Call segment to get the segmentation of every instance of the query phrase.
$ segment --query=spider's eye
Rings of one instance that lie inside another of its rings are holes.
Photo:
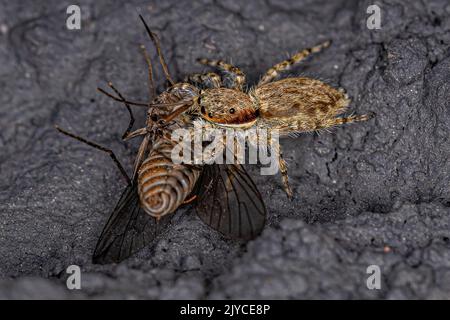
[[[208,117],[212,118],[213,116],[213,115],[210,111],[208,114]]]
[[[236,113],[235,112],[235,109],[233,108],[232,108],[228,111],[232,114]]]
[[[158,116],[156,114],[152,114],[154,115],[151,115],[151,120],[155,122],[158,120]]]
[[[204,114],[206,113],[205,107],[203,105],[201,108],[201,113]]]

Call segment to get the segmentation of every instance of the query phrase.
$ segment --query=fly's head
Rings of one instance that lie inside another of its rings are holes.
[[[220,126],[227,127],[244,128],[251,127],[257,120],[258,114],[258,110],[256,110],[249,95],[235,89],[223,88],[214,88],[200,91],[196,101],[198,109],[202,118],[209,122]]]

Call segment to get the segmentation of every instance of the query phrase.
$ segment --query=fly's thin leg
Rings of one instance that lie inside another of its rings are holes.
[[[112,159],[116,165],[127,182],[128,185],[131,185],[131,181],[128,175],[123,167],[115,155],[113,151],[100,145],[93,142],[87,140],[81,137],[68,132],[64,130],[57,126],[54,127],[61,133],[72,138],[84,143],[92,147],[109,154],[109,155]]]
[[[186,101],[186,103],[182,105],[174,111],[168,115],[164,117],[160,120],[160,124],[164,124],[163,125],[171,121],[181,114],[189,109],[192,105],[192,101]]]
[[[111,82],[108,82],[108,86],[118,95],[120,99],[122,99],[129,113],[130,117],[129,125],[125,131],[122,136],[122,139],[125,139],[129,134],[130,133],[135,121],[130,105],[127,102],[126,103],[124,98],[119,91],[115,88]]]
[[[295,64],[299,63],[307,57],[312,53],[317,53],[330,46],[331,41],[327,41],[323,43],[318,45],[311,48],[308,48],[298,52],[288,59],[281,62],[268,69],[266,73],[262,77],[257,86],[268,83],[275,79],[279,74],[279,73],[283,71],[288,70]]]
[[[148,133],[147,128],[145,127],[143,128],[141,128],[129,133],[123,140],[129,140],[138,136],[144,135]]]
[[[197,197],[197,195],[193,195],[193,196],[186,200],[184,200],[182,204],[185,205],[193,202]]]
[[[293,195],[293,193],[289,183],[288,173],[287,169],[287,165],[285,161],[282,156],[282,154],[280,151],[278,158],[280,171],[282,176],[283,186],[288,198],[291,199],[292,199]]]
[[[174,85],[174,82],[171,77],[169,73],[168,68],[162,53],[159,40],[157,36],[150,29],[146,23],[142,15],[138,15],[143,23],[148,34],[151,40],[156,48],[158,57],[159,57],[160,63],[161,65],[166,78],[170,85],[170,86]]]
[[[189,76],[185,79],[186,82],[190,82],[194,84],[198,84],[202,85],[207,88],[219,88],[222,86],[222,82],[220,77],[217,73],[209,72],[211,73],[201,74],[193,74]]]
[[[203,58],[197,60],[199,63],[217,68],[230,75],[231,75],[232,79],[230,86],[232,88],[243,90],[245,83],[246,78],[245,75],[239,68],[225,62],[221,60],[211,60]]]
[[[145,155],[145,153],[148,147],[150,139],[150,134],[147,134],[144,138],[139,148],[137,156],[135,160],[134,168],[133,173],[133,180],[136,178],[139,168],[141,165]]]
[[[149,97],[149,101],[153,100],[156,95],[156,88],[154,84],[153,75],[152,63],[150,58],[144,45],[141,45],[141,49],[144,57],[146,61],[148,69],[148,85]]]
[[[145,107],[148,107],[148,103],[131,101],[127,100],[121,99],[107,92],[101,88],[97,88],[98,91],[112,99],[119,102],[125,102],[129,104],[130,105]]]

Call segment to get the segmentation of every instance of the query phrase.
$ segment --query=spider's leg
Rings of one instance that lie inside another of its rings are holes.
[[[239,68],[225,62],[221,60],[211,60],[202,58],[197,60],[199,63],[217,68],[221,70],[225,73],[231,76],[231,80],[230,87],[236,89],[243,90],[245,83],[246,79],[245,75]]]
[[[113,151],[98,144],[71,133],[68,132],[64,130],[57,126],[54,127],[61,133],[72,138],[84,143],[92,147],[104,152],[108,154],[114,162],[129,185],[131,184],[131,181],[126,171],[119,161],[115,155]]]
[[[364,115],[344,117],[333,117],[321,119],[320,121],[316,121],[310,118],[309,121],[298,121],[292,124],[287,131],[289,134],[305,132],[312,132],[333,127],[347,123],[366,121],[372,118],[375,114],[368,114]]]
[[[184,80],[187,82],[203,86],[206,88],[219,88],[222,86],[222,82],[220,77],[217,73],[209,72],[211,73],[200,74],[198,73],[190,75]]]
[[[312,53],[317,53],[330,46],[331,41],[327,41],[311,48],[308,48],[298,52],[292,56],[288,59],[281,62],[268,69],[259,82],[258,85],[262,85],[270,82],[278,76],[280,72],[290,69],[292,65],[299,63],[307,57]]]
[[[327,119],[324,121],[316,128],[313,130],[317,130],[331,127],[344,124],[347,123],[357,122],[366,121],[370,119],[375,115],[371,114],[367,114],[365,115],[352,116],[346,117],[342,117]]]
[[[339,125],[346,123],[358,122],[365,121],[372,119],[375,115],[376,114],[370,113],[369,114],[365,114],[358,116],[354,116],[339,118],[330,119],[326,127],[338,126]]]
[[[286,193],[288,198],[291,199],[293,198],[293,193],[291,188],[289,182],[287,167],[286,161],[283,158],[281,149],[279,145],[275,148],[276,150],[275,151],[278,155],[278,163],[280,171],[280,172],[282,176],[283,187]]]

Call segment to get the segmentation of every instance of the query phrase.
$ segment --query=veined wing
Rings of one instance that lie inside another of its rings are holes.
[[[147,214],[140,206],[136,181],[132,184],[127,186],[117,204],[106,224],[97,243],[93,257],[93,262],[98,264],[117,263],[129,257],[147,245],[153,242],[156,236],[166,228],[170,221],[170,217],[166,216],[162,217],[159,221]]]
[[[198,199],[196,207],[198,215],[204,222],[228,238],[249,240],[255,237],[260,233],[264,226],[266,217],[266,209],[262,198],[255,184],[242,165],[238,164],[214,164],[212,165],[205,165],[198,181],[197,190]]]

